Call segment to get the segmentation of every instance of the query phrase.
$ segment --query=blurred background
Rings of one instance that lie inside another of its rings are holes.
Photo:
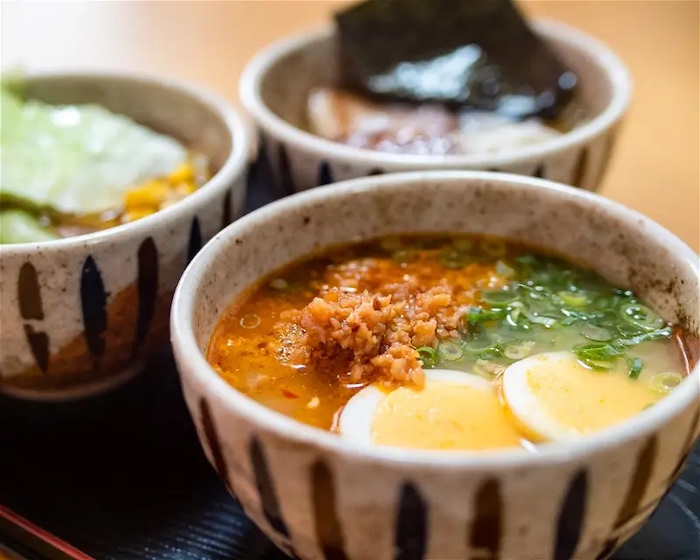
[[[245,63],[258,49],[281,36],[328,21],[333,11],[346,2],[330,1],[128,1],[109,2],[3,1],[0,13],[1,69],[93,68],[131,70],[172,76],[206,85],[238,105],[237,82]],[[628,65],[635,82],[634,101],[601,193],[652,217],[685,240],[697,252],[700,248],[700,1],[655,0],[525,0],[520,3],[530,16],[558,19],[594,35],[612,47]]]

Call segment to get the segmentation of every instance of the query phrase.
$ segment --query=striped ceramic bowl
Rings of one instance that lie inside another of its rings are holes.
[[[262,406],[233,389],[210,368],[203,355],[215,323],[230,302],[261,277],[318,247],[402,232],[466,232],[501,236],[556,250],[595,269],[616,285],[632,287],[668,320],[681,323],[694,336],[700,331],[699,257],[679,239],[645,217],[594,194],[535,178],[479,172],[448,171],[388,175],[345,182],[282,199],[236,222],[214,238],[188,267],[175,295],[170,327],[186,400],[207,457],[255,523],[285,551],[305,560],[473,559],[492,560],[600,560],[608,557],[620,544],[638,530],[676,478],[700,430],[700,368],[696,365],[688,379],[662,402],[620,425],[575,441],[543,445],[535,454],[519,450],[441,453],[377,447],[359,447],[328,432],[306,426]]]
[[[243,211],[250,136],[237,114],[227,103],[207,91],[165,80],[133,76],[86,73],[29,76],[27,83],[28,96],[53,103],[97,103],[196,147],[208,156],[216,173],[208,183],[180,203],[139,221],[96,233],[49,242],[0,246],[0,393],[26,398],[59,399],[97,393],[121,382],[139,370],[143,363],[168,337],[168,314],[172,296],[182,271],[200,246]]]
[[[580,102],[590,117],[585,123],[560,137],[530,146],[489,155],[414,156],[373,151],[346,146],[314,135],[304,129],[308,93],[311,88],[335,84],[337,73],[333,28],[327,26],[279,41],[257,54],[244,71],[240,84],[240,98],[258,126],[262,156],[271,165],[278,190],[282,195],[337,181],[384,173],[415,170],[470,169],[508,172],[550,179],[590,190],[598,189],[611,158],[622,120],[631,98],[631,79],[623,63],[605,45],[575,29],[553,22],[538,22],[535,28],[580,77]]]

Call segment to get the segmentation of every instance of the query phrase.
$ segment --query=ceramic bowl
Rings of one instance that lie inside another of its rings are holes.
[[[233,300],[268,273],[320,247],[389,234],[413,232],[463,232],[501,236],[554,250],[593,268],[614,284],[633,288],[668,321],[678,322],[696,336],[700,328],[699,259],[688,246],[651,220],[597,195],[536,178],[482,172],[445,171],[387,175],[348,181],[282,199],[239,220],[214,238],[187,268],[176,293],[171,318],[172,339],[186,399],[206,455],[251,518],[282,549],[304,560],[337,559],[355,560],[480,558],[494,560],[603,559],[640,528],[676,477],[700,430],[700,372],[697,365],[682,385],[660,403],[620,425],[577,440],[543,445],[536,454],[517,449],[479,452],[433,452],[369,446],[360,447],[333,434],[300,423],[267,408],[231,388],[208,364],[203,355],[217,320]]]
[[[46,74],[27,77],[27,96],[58,104],[97,103],[197,148],[210,158],[215,174],[201,189],[172,207],[135,222],[96,233],[48,242],[0,246],[0,392],[19,397],[42,399],[60,399],[97,393],[122,382],[139,370],[143,363],[168,337],[168,312],[173,293],[184,267],[202,245],[243,211],[251,136],[237,114],[225,101],[199,88],[160,79],[133,76],[86,73],[82,74]]]
[[[554,22],[537,22],[535,28],[580,77],[580,101],[591,119],[565,135],[534,145],[490,155],[419,156],[385,153],[346,146],[311,134],[304,129],[308,93],[311,88],[336,84],[338,71],[333,27],[327,26],[280,41],[258,53],[245,69],[240,82],[240,99],[257,124],[261,143],[261,154],[271,165],[278,191],[283,195],[336,181],[384,173],[414,170],[469,169],[500,171],[547,178],[590,190],[598,189],[610,159],[631,95],[631,79],[622,62],[603,44],[575,29]]]

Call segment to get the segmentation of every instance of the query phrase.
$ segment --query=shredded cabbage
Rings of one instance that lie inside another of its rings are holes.
[[[23,100],[4,86],[0,90],[1,127],[0,132],[0,202],[8,202],[30,210],[47,209],[68,214],[91,214],[121,207],[125,191],[151,178],[169,174],[187,159],[186,149],[172,138],[156,133],[124,116],[114,114],[99,105],[55,106],[35,100]]]
[[[0,211],[0,244],[7,244],[37,242],[55,240],[58,236],[42,225],[36,217],[28,213],[18,209]]]

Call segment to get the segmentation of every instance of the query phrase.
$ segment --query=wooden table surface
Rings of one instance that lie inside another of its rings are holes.
[[[241,1],[213,2],[192,0],[187,2],[162,1],[146,2],[3,2],[1,9],[1,68],[22,67],[30,69],[81,68],[136,70],[174,76],[207,85],[237,104],[237,81],[246,62],[255,51],[282,35],[324,22],[343,1]],[[558,19],[587,31],[609,44],[627,62],[635,81],[634,101],[602,193],[650,216],[683,238],[697,252],[700,248],[700,72],[699,1],[530,0],[522,3],[528,14]]]

